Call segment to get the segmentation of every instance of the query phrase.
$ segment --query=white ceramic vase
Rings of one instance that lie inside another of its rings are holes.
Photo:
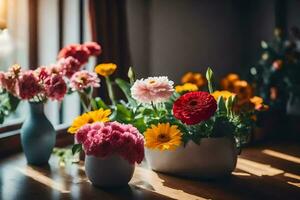
[[[181,176],[193,178],[202,178],[211,179],[220,177],[228,175],[235,169],[236,165],[238,152],[234,141],[232,138],[223,137],[219,138],[204,138],[200,140],[200,145],[196,144],[192,141],[189,141],[185,147],[181,146],[175,150],[171,150],[163,151],[150,149],[146,148],[145,153],[146,159],[148,164],[154,171],[176,175]]]
[[[130,163],[121,157],[117,155],[114,155],[108,156],[104,158],[100,158],[93,156],[87,155],[85,158],[85,171],[87,176],[92,183],[94,185],[100,187],[117,187],[126,186],[131,179],[133,175],[135,167],[135,165]]]

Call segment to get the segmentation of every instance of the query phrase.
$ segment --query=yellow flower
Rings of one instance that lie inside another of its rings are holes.
[[[181,81],[183,84],[186,83],[192,83],[198,86],[198,88],[199,88],[203,87],[206,83],[207,82],[205,77],[202,74],[198,73],[189,72],[187,73],[182,77]]]
[[[235,96],[235,94],[230,92],[226,90],[218,91],[218,90],[216,91],[211,94],[215,99],[216,101],[220,98],[218,97],[222,97],[221,96],[225,99],[223,100],[227,100],[230,96]]]
[[[182,85],[177,85],[175,88],[176,92],[180,93],[184,92],[197,91],[198,91],[198,86],[192,83],[186,83]]]
[[[168,123],[160,123],[157,125],[151,125],[151,127],[146,130],[144,134],[145,138],[145,145],[147,148],[163,150],[171,150],[175,149],[179,146],[181,145],[182,134],[176,125],[171,125]]]
[[[117,68],[116,64],[110,63],[102,63],[104,64],[100,64],[95,67],[95,72],[102,76],[106,77],[111,75],[116,69]]]
[[[72,124],[70,128],[69,127],[68,132],[73,134],[77,132],[78,128],[79,129],[86,124],[91,123],[89,124],[96,122],[105,122],[109,121],[109,115],[111,114],[111,110],[109,109],[104,110],[104,109],[101,108],[101,109],[95,111],[91,111],[83,114],[74,119]]]

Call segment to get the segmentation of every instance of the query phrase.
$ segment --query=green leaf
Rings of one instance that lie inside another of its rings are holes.
[[[132,121],[132,125],[138,129],[140,133],[144,133],[146,131],[147,127],[144,121],[144,118],[142,117],[138,118],[136,118]]]
[[[99,109],[96,101],[94,98],[92,98],[90,104],[91,102],[92,110],[96,110],[100,109],[100,107]]]
[[[74,144],[72,147],[72,154],[75,155],[77,153],[79,153],[83,150],[82,145],[83,144]]]
[[[109,108],[106,104],[100,97],[96,97],[95,99],[96,105],[97,103],[97,108],[100,109],[101,108],[105,109],[109,109]]]
[[[131,87],[131,85],[129,83],[122,79],[118,78],[115,81],[116,83],[120,88],[126,97],[128,101],[130,104],[131,105],[134,107],[138,106],[137,105],[137,102],[132,98],[130,89]]]
[[[130,119],[132,116],[133,115],[131,111],[128,109],[122,104],[117,104],[117,108],[118,114],[120,114],[125,117]]]
[[[218,99],[218,103],[217,101],[218,107],[218,111],[222,114],[226,114],[227,112],[227,111],[224,99],[221,95]]]

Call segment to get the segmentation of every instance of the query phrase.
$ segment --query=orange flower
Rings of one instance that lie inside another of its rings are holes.
[[[236,95],[237,93],[237,97],[240,104],[242,104],[250,99],[253,95],[253,90],[251,86],[249,85],[247,81],[242,80],[238,80],[234,82],[233,87],[233,91]]]
[[[250,101],[254,106],[255,110],[262,111],[262,110],[266,110],[270,107],[268,106],[263,104],[263,99],[261,97],[255,96],[251,98],[250,97]]]
[[[199,89],[200,88],[207,84],[207,82],[205,77],[200,73],[197,73],[189,72],[185,74],[184,75],[181,80],[182,84],[187,83],[191,83],[197,85]]]
[[[231,73],[229,74],[221,80],[221,87],[225,90],[231,91],[232,92],[234,88],[234,82],[240,80],[240,78],[237,74]]]

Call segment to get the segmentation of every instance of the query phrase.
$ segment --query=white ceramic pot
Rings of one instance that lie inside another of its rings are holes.
[[[113,155],[104,158],[100,158],[93,156],[86,156],[85,159],[85,172],[87,176],[92,183],[94,185],[100,187],[117,187],[126,186],[131,179],[133,175],[135,167],[135,165],[130,163],[121,157],[117,155]]]
[[[164,151],[149,149],[146,148],[145,153],[146,158],[147,162],[151,169],[155,171],[176,175],[194,178],[206,178],[210,179],[228,175],[235,169],[236,165],[238,152],[235,144],[234,140],[226,137],[220,138],[202,138],[199,146],[190,140],[185,147],[181,146],[174,150],[170,150]]]

